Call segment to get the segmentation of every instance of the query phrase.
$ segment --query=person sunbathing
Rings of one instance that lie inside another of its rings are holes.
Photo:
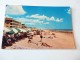
[[[41,46],[51,47],[53,46],[51,46],[46,43],[43,43],[42,41]]]
[[[56,37],[55,33],[52,33],[52,34],[56,39]]]

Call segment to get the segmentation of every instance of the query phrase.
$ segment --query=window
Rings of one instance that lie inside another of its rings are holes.
[[[12,21],[9,20],[5,20],[5,23],[8,24]]]
[[[9,27],[12,28],[12,26]]]
[[[9,24],[12,25],[12,23]]]

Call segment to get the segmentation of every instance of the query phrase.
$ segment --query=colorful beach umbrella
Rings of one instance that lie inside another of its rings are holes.
[[[8,34],[12,34],[16,33],[12,30],[8,32],[6,33]]]
[[[18,33],[18,30],[14,28],[10,29],[15,32],[13,33]]]
[[[26,30],[25,29],[17,28],[21,31],[19,32],[26,32]]]
[[[20,30],[16,28],[10,28],[12,29],[8,32],[6,33],[9,34],[14,34],[20,32]]]
[[[20,32],[22,31],[18,28],[14,28],[19,32]]]

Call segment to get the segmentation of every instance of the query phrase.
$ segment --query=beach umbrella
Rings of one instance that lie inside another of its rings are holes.
[[[31,28],[27,28],[28,31],[31,31]]]
[[[4,32],[9,32],[10,30],[10,28],[4,27]]]
[[[28,32],[24,29],[23,29],[19,28],[20,32]]]
[[[6,33],[8,34],[12,34],[16,33],[12,30],[8,32]]]
[[[4,32],[6,32],[8,34],[13,34],[15,32],[13,30],[7,27],[4,27]]]
[[[9,34],[14,34],[19,32],[14,28],[10,28],[12,29],[8,32],[6,33]]]
[[[22,32],[22,29],[21,28],[17,28],[19,32]]]
[[[33,31],[29,28],[24,29],[27,31],[25,32],[29,32]]]
[[[18,33],[18,30],[14,29],[16,28],[11,28],[11,31],[15,32],[13,33]]]
[[[27,32],[29,30],[25,29],[19,28],[14,28],[19,32]]]
[[[18,28],[14,28],[19,32],[20,32],[22,31]]]
[[[27,28],[23,29],[27,32],[29,31]]]
[[[7,32],[7,34],[13,34],[18,33],[18,30],[14,28],[8,29],[4,28],[7,30],[3,30]]]

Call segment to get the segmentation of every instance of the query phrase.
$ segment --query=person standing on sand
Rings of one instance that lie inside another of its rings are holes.
[[[41,38],[40,42],[42,42],[42,39],[43,37],[41,32],[40,37]]]
[[[33,38],[33,36],[31,32],[29,32],[28,35],[28,40],[29,38],[28,43],[31,43]]]

